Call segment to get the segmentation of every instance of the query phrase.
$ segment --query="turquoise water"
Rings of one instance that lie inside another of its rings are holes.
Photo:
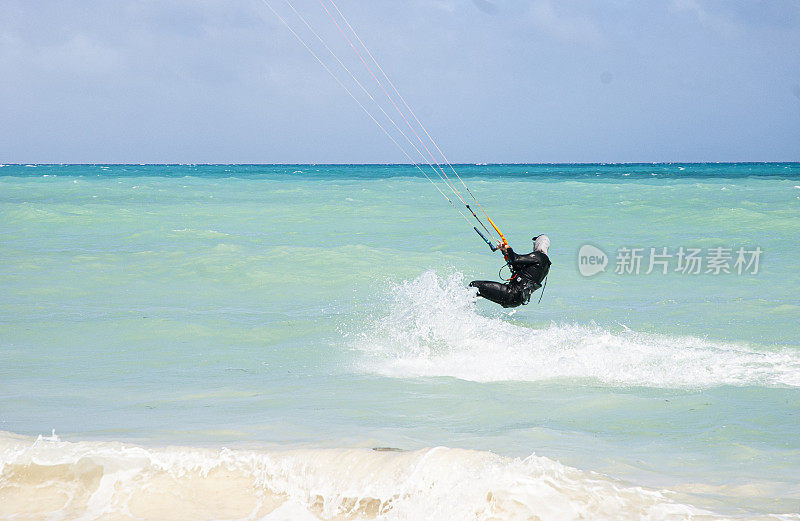
[[[457,170],[518,251],[530,251],[532,235],[549,234],[553,265],[542,303],[508,311],[475,299],[465,285],[472,278],[495,279],[502,262],[416,169],[401,165],[184,166],[180,165],[5,165],[0,175],[0,430],[27,436],[55,432],[76,446],[107,440],[154,448],[171,445],[265,451],[391,447],[413,451],[438,446],[477,450],[508,458],[542,457],[585,472],[596,471],[627,486],[669,491],[680,504],[736,517],[800,513],[800,279],[796,266],[800,225],[800,163],[779,164],[639,165],[463,165]],[[616,274],[613,266],[618,248],[637,248],[762,248],[758,273],[701,274],[669,273]],[[578,249],[589,243],[610,256],[607,272],[585,278],[578,270]]]

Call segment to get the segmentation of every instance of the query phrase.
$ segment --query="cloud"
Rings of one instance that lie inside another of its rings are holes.
[[[660,3],[619,0],[597,3],[581,0],[415,0],[411,2],[337,1],[400,89],[453,159],[541,160],[642,159],[779,159],[795,155],[799,118],[785,106],[800,107],[800,66],[795,58],[800,39],[796,0],[753,1],[752,5],[704,0],[670,0]],[[405,159],[259,0],[126,0],[116,3],[99,0],[5,0],[0,26],[0,105],[6,125],[0,126],[3,157],[19,160],[276,161],[401,161]],[[318,4],[313,2],[297,6],[366,86],[371,77]],[[280,0],[269,0],[330,64],[336,65]],[[731,37],[710,27],[724,27],[729,22],[739,31]],[[719,130],[711,136],[701,130],[711,127]],[[747,136],[739,121],[749,121]]]
[[[703,26],[723,34],[733,34],[739,31],[737,25],[728,18],[716,12],[710,12],[697,0],[673,0],[669,8],[671,11],[679,13],[687,13],[693,16],[697,22]]]
[[[488,0],[472,0],[478,9],[487,14],[496,14],[498,10],[497,6],[494,1]]]
[[[564,42],[596,46],[604,43],[604,39],[600,31],[594,22],[588,18],[581,16],[570,16],[556,11],[549,0],[537,0],[530,6],[530,13],[533,23],[543,32],[555,38]]]

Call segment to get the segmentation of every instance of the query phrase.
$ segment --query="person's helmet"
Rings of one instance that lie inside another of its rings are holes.
[[[543,252],[541,253],[547,254],[550,243],[550,239],[545,235],[540,235],[533,238],[534,242],[534,251]]]

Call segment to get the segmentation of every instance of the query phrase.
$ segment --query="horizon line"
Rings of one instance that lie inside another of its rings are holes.
[[[20,163],[0,163],[0,167],[11,166],[164,166],[406,166],[410,167],[425,166],[425,164],[405,163],[348,163],[344,162],[292,163],[241,163],[171,162],[147,162],[143,163],[127,162],[98,162],[94,163],[74,162],[43,163],[27,162]],[[456,166],[612,166],[635,165],[771,165],[800,164],[798,160],[790,161],[665,161],[643,162],[494,162],[466,162],[462,163],[454,162],[449,164]]]

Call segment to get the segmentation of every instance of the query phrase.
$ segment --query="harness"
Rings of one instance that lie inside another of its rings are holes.
[[[525,297],[524,304],[528,304],[531,296],[533,292],[540,288],[543,288],[537,303],[541,303],[546,286],[549,274],[544,277],[544,285],[531,280],[527,280],[511,268],[510,264],[506,257],[506,263],[498,270],[498,277],[510,286],[516,286],[521,283],[519,290],[528,293]],[[502,273],[503,269],[508,267],[511,275],[509,278],[505,278]]]

